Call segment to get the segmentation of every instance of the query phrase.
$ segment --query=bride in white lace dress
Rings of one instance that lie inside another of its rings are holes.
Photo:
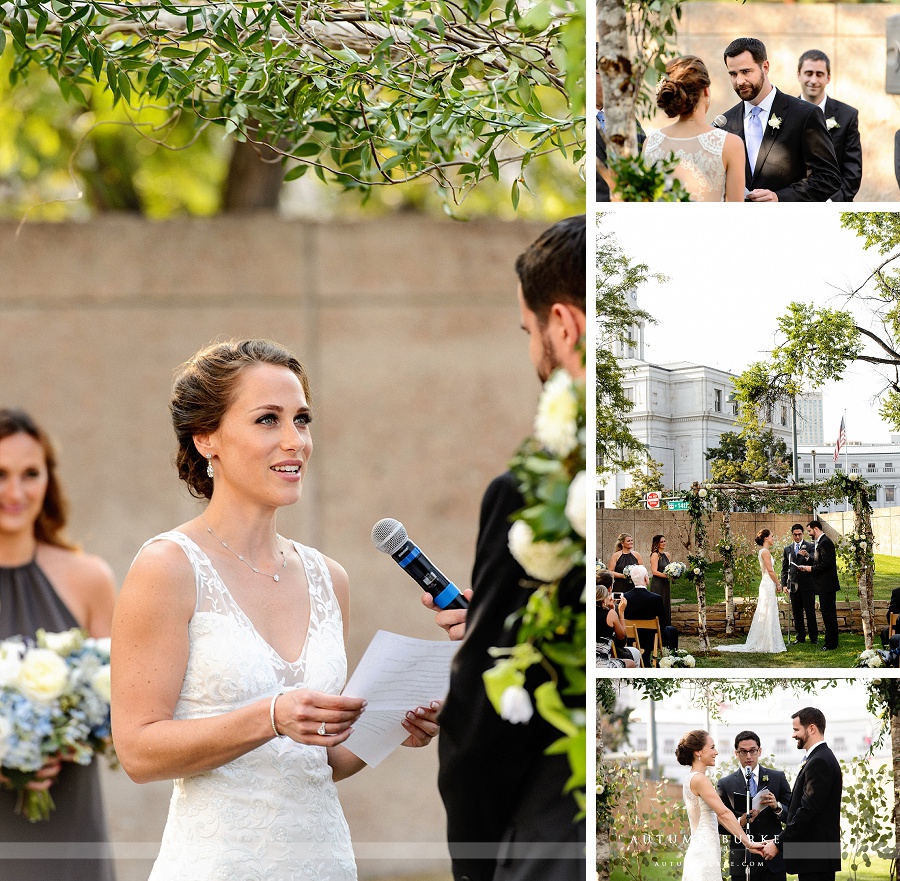
[[[719,652],[745,652],[778,653],[786,651],[780,623],[777,595],[779,583],[775,575],[771,554],[773,537],[769,529],[763,529],[757,535],[755,540],[757,545],[761,546],[758,556],[761,573],[758,602],[745,643],[736,645],[723,645],[715,647]]]
[[[364,764],[343,745],[364,708],[363,700],[339,696],[345,680],[348,583],[344,568],[313,549],[281,537],[276,530],[276,511],[299,500],[312,449],[307,378],[297,359],[275,342],[252,340],[211,345],[182,366],[174,385],[171,409],[178,441],[177,468],[193,494],[210,499],[203,514],[149,541],[136,556],[116,605],[112,639],[113,727],[118,756],[134,781],[175,780],[161,851],[150,877],[155,881],[211,881],[219,879],[354,881],[356,870],[349,834],[333,783],[360,770]],[[437,703],[416,709],[403,720],[408,746],[425,746],[437,732]]]
[[[712,127],[705,120],[710,104],[710,80],[707,69],[700,57],[688,55],[668,63],[666,74],[657,86],[657,104],[669,118],[679,117],[675,123],[647,135],[643,149],[644,158],[650,162],[657,162],[673,155],[680,161],[673,174],[689,192],[693,201],[712,202],[743,202],[745,194],[745,152],[741,139],[737,136]]]
[[[683,861],[683,881],[722,881],[722,846],[718,828],[719,823],[754,853],[762,853],[763,842],[753,843],[740,825],[732,812],[722,801],[706,774],[707,768],[714,767],[718,753],[712,737],[705,730],[693,730],[683,736],[676,750],[676,758],[680,765],[690,766],[691,770],[683,785],[683,796],[690,823],[690,842]]]

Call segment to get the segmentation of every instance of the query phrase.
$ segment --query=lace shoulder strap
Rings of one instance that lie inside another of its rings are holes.
[[[201,603],[202,586],[208,577],[211,564],[209,560],[196,543],[185,534],[176,530],[170,530],[153,537],[145,542],[140,550],[157,541],[170,541],[181,547],[191,564],[195,577],[196,593],[195,612],[200,609]]]
[[[721,156],[723,151],[726,138],[728,133],[722,129],[715,128],[710,131],[705,132],[698,136],[701,144],[705,149],[714,154]]]
[[[306,570],[311,596],[321,602],[326,610],[336,610],[337,616],[341,617],[340,606],[335,593],[332,578],[323,554],[316,549],[291,540],[292,544],[302,559]]]
[[[661,131],[657,130],[653,130],[647,134],[645,141],[644,148],[645,152],[658,148],[664,139],[665,137]]]

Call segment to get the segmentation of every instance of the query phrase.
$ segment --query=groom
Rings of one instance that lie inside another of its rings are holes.
[[[747,157],[745,175],[747,191],[745,201],[757,202],[770,201],[826,201],[841,188],[841,178],[834,147],[821,111],[816,106],[785,94],[774,87],[768,80],[769,65],[765,45],[756,38],[740,38],[733,41],[724,51],[725,62],[734,90],[742,101],[725,113],[722,128],[743,138]]]
[[[758,765],[762,742],[757,734],[750,730],[739,733],[735,738],[735,753],[740,764],[740,769],[720,779],[717,785],[717,791],[724,804],[732,810],[740,824],[755,841],[773,839],[781,833],[791,797],[791,789],[783,772]],[[778,856],[765,861],[758,857],[751,857],[749,877],[752,881],[785,881],[784,861]],[[732,881],[746,879],[745,862],[748,852],[741,843],[732,836],[730,840],[730,870]],[[746,804],[747,776],[749,772],[750,796],[755,797],[760,790],[769,790],[761,798],[761,807],[747,813]],[[720,835],[729,835],[728,831],[720,826]]]
[[[799,571],[810,573],[815,593],[819,596],[819,604],[825,629],[825,637],[823,651],[836,650],[839,644],[839,628],[836,609],[836,594],[840,587],[838,578],[835,546],[829,537],[824,534],[821,522],[815,519],[807,524],[808,531],[815,544],[811,564],[798,566]]]
[[[841,817],[842,773],[837,759],[824,741],[825,717],[817,708],[807,707],[792,715],[793,735],[798,749],[807,750],[801,763],[788,810],[787,822],[778,842],[770,841],[765,844],[762,857],[772,861],[781,852],[787,872],[798,875],[798,881],[834,881],[835,874],[841,867],[840,824]]]

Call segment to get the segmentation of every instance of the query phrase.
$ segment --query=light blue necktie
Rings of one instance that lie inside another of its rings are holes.
[[[755,173],[755,167],[763,135],[761,123],[759,117],[761,111],[759,107],[755,106],[750,110],[750,118],[747,131],[747,150],[751,173]]]
[[[605,115],[602,109],[597,112],[597,117],[601,130],[605,131]]]
[[[750,780],[750,793],[752,798],[756,797],[758,791],[758,787],[757,785],[755,776],[751,775]]]

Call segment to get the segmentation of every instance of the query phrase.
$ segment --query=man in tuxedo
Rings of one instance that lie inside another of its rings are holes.
[[[842,773],[837,759],[824,741],[825,717],[818,708],[807,707],[792,715],[793,735],[799,749],[806,751],[795,781],[787,815],[787,820],[778,842],[770,841],[765,844],[763,855],[765,859],[772,860],[780,853],[783,857],[787,872],[798,875],[799,881],[834,881],[835,874],[841,867],[840,831],[842,783]]]
[[[724,804],[731,810],[753,841],[773,839],[781,833],[791,798],[791,790],[786,777],[782,771],[764,768],[758,764],[761,751],[761,742],[757,734],[749,730],[740,732],[735,738],[735,753],[740,764],[740,769],[720,779],[717,785],[717,791]],[[768,861],[748,853],[740,841],[731,836],[729,861],[731,878],[736,881],[746,878],[745,859],[750,858],[750,880],[755,881],[786,881],[784,864],[780,855]],[[747,811],[746,795],[748,784],[747,777],[748,771],[751,800],[762,790],[768,790],[761,798],[761,807]],[[730,835],[720,824],[719,831],[721,835]]]
[[[808,532],[814,542],[814,549],[811,563],[797,567],[804,572],[811,573],[814,590],[819,599],[819,604],[825,629],[825,638],[822,650],[835,650],[839,644],[839,634],[836,607],[836,595],[840,587],[837,570],[836,551],[833,542],[823,532],[821,522],[816,519],[808,523]]]
[[[658,618],[660,623],[663,646],[673,649],[678,648],[678,630],[671,625],[671,617],[661,596],[648,590],[649,574],[646,567],[637,565],[631,568],[630,577],[634,587],[623,594],[627,602],[625,613],[625,621]],[[645,667],[650,667],[652,663],[653,635],[650,631],[643,630],[638,633]]]
[[[801,524],[794,524],[791,529],[793,542],[785,546],[783,552],[780,578],[781,586],[789,590],[795,629],[795,639],[790,645],[798,644],[805,641],[807,632],[811,643],[817,645],[818,633],[815,604],[815,590],[810,575],[797,567],[807,564],[812,557],[814,549],[812,543],[804,541],[804,532]]]
[[[858,110],[826,95],[826,87],[830,81],[830,60],[824,52],[813,49],[803,53],[799,59],[797,75],[801,90],[801,99],[819,107],[823,114],[834,148],[841,176],[841,187],[830,199],[835,202],[852,202],[860,187],[862,176],[862,154],[858,123]]]
[[[724,130],[736,134],[744,140],[747,157],[745,172],[747,191],[745,201],[826,201],[841,188],[840,174],[833,145],[822,114],[813,106],[783,93],[770,83],[768,77],[769,64],[764,44],[756,38],[738,38],[725,49],[725,62],[734,90],[742,100],[725,114]]]
[[[486,695],[482,674],[494,664],[490,648],[515,646],[521,611],[533,593],[533,583],[508,551],[509,517],[525,505],[513,475],[508,471],[492,481],[483,498],[468,610],[439,611],[435,620],[451,637],[464,640],[453,662],[449,691],[440,715],[439,787],[447,815],[448,838],[454,881],[584,881],[586,823],[574,820],[580,809],[572,795],[563,791],[571,772],[565,755],[546,755],[547,748],[559,738],[559,731],[536,712],[527,723],[514,724],[498,716]],[[583,215],[558,222],[543,234],[516,260],[521,327],[530,335],[530,358],[542,382],[559,366],[578,378],[585,379],[583,341],[586,325],[586,219]],[[561,606],[583,607],[584,567],[564,578],[557,596]],[[532,670],[524,686],[531,692],[547,678],[545,671]],[[431,597],[423,593],[423,604],[432,609]]]

